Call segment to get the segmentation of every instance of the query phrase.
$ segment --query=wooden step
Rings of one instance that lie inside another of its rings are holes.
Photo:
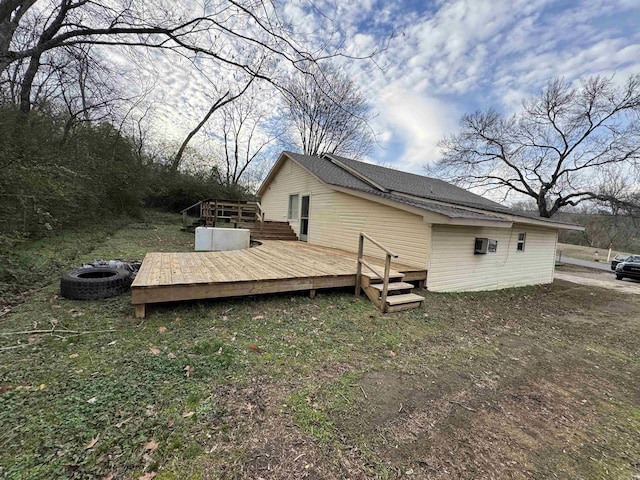
[[[411,289],[415,288],[413,284],[404,282],[390,282],[388,286],[388,291],[394,291]],[[383,283],[377,283],[375,284],[371,284],[370,287],[382,293],[383,287]]]
[[[388,296],[386,300],[388,305],[393,306],[405,304],[418,303],[422,302],[426,299],[424,297],[411,293],[407,294],[403,294],[399,295]]]
[[[367,268],[363,266],[362,271],[362,276],[368,279],[370,284],[378,283],[384,281],[380,278],[384,276],[384,267],[376,267],[376,271],[379,275],[379,277],[377,276]],[[389,274],[389,280],[401,280],[405,275],[401,273],[396,271],[391,270]]]

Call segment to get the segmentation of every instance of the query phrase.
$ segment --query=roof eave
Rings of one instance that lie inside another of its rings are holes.
[[[522,217],[515,215],[509,215],[510,219],[515,223],[527,224],[550,228],[567,230],[580,231],[584,231],[585,227],[580,225],[560,223],[549,220],[545,220],[526,217]]]
[[[503,228],[507,229],[512,228],[513,222],[501,220],[482,219],[460,218],[453,217],[447,224],[449,225],[462,226],[487,227],[499,228]]]
[[[274,178],[283,162],[285,157],[291,159],[291,157],[287,155],[287,152],[283,151],[278,158],[278,159],[274,164],[267,175],[257,191],[256,196],[261,197],[268,186]]]

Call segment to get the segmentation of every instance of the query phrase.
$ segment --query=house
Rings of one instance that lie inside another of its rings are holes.
[[[265,220],[288,222],[300,241],[354,252],[358,250],[359,233],[364,232],[397,254],[399,263],[427,269],[426,287],[431,291],[442,292],[488,290],[553,282],[557,234],[559,229],[581,230],[581,227],[544,218],[521,215],[504,206],[441,180],[403,172],[330,154],[319,157],[283,152],[258,191]],[[366,246],[365,255],[380,256],[380,250]]]

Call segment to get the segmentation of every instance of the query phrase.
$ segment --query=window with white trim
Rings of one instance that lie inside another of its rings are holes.
[[[517,251],[521,251],[523,252],[525,250],[526,234],[525,232],[520,232],[522,233],[518,233],[517,250]]]
[[[299,195],[297,194],[293,195],[289,195],[288,212],[288,220],[293,221],[298,221],[298,215]]]

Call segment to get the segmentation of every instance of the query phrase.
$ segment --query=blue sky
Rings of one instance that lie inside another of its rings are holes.
[[[377,63],[385,67],[381,70],[361,62],[345,62],[343,66],[365,92],[378,115],[374,123],[380,142],[370,159],[406,170],[420,172],[423,165],[439,158],[438,142],[443,136],[456,131],[462,113],[492,107],[508,114],[518,109],[522,99],[538,92],[550,78],[560,76],[570,81],[597,74],[611,76],[622,83],[631,73],[640,73],[640,2],[622,0],[588,1],[517,0],[506,2],[491,0],[471,0],[390,2],[371,0],[359,0],[345,5],[340,2],[321,2],[315,4],[333,18],[335,27],[343,33],[347,51],[362,54],[395,32],[388,49],[376,58]]]
[[[375,62],[342,59],[341,67],[365,93],[377,115],[371,125],[378,134],[378,142],[369,160],[423,174],[423,166],[439,158],[438,142],[446,135],[455,133],[462,114],[492,107],[508,114],[517,110],[523,99],[537,93],[549,79],[560,76],[571,82],[596,74],[612,76],[622,84],[630,74],[640,73],[640,0],[585,0],[567,1],[545,0],[440,0],[430,1],[348,0],[287,0],[281,4],[281,17],[307,39],[330,39],[330,47],[341,45],[345,52],[355,55],[365,55],[385,44],[393,33],[387,49],[375,57]],[[187,131],[201,119],[211,102],[211,93],[217,86],[208,78],[200,78],[174,57],[164,61],[154,58],[146,67],[147,82],[158,86],[156,134],[169,143],[181,141]],[[208,130],[216,130],[213,121]]]

